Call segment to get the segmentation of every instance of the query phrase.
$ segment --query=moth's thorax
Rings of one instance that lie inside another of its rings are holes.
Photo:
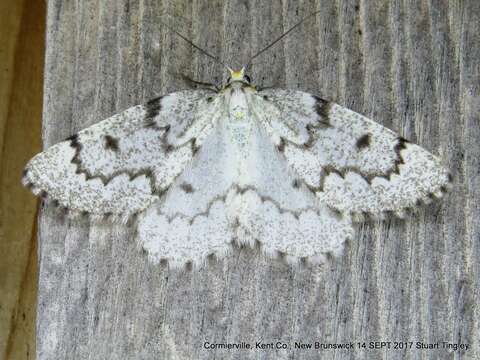
[[[245,85],[241,83],[233,83],[228,90],[227,97],[228,114],[227,125],[228,133],[241,169],[241,163],[245,164],[250,151],[250,145],[254,119],[251,112],[248,99],[249,94],[245,89]]]
[[[249,109],[248,108],[247,97],[241,83],[234,83],[230,89],[229,106],[229,117],[233,124],[242,125],[248,122]]]

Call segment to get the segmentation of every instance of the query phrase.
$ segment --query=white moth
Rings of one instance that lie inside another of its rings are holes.
[[[199,263],[212,254],[221,257],[231,249],[232,243],[253,245],[259,242],[264,253],[272,256],[283,254],[292,262],[302,259],[321,263],[327,254],[340,254],[345,240],[354,237],[353,222],[362,220],[365,215],[378,219],[391,212],[403,218],[406,210],[443,194],[450,184],[450,175],[435,156],[361,115],[336,104],[301,91],[274,89],[256,90],[243,69],[230,72],[230,78],[220,91],[208,89],[175,92],[128,109],[86,129],[37,155],[26,166],[23,181],[35,194],[47,197],[74,213],[89,213],[95,218],[108,218],[126,221],[135,215],[138,238],[154,262],[164,259],[177,266],[189,262]]]

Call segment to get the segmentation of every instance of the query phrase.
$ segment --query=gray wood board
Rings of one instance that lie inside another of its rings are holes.
[[[305,90],[337,102],[370,117],[442,157],[454,176],[454,190],[444,199],[403,220],[393,219],[359,226],[356,238],[347,244],[344,255],[320,267],[293,268],[281,260],[266,259],[257,249],[240,248],[223,261],[210,261],[203,269],[175,270],[151,264],[134,239],[132,228],[90,225],[88,219],[68,220],[45,205],[40,218],[40,273],[37,329],[38,359],[319,359],[480,359],[479,311],[480,253],[480,133],[479,116],[480,2],[475,0],[456,1],[426,0],[247,1],[155,0],[49,0],[43,137],[47,147],[117,112],[157,95],[187,88],[178,75],[184,73],[199,80],[219,82],[226,78],[226,71],[160,26],[163,19],[235,68],[241,65],[247,57],[306,15],[318,9],[323,11],[254,64],[251,74],[256,83]],[[468,351],[426,350],[295,350],[294,341],[330,343],[384,341],[408,341],[469,343]],[[213,343],[236,342],[283,342],[292,347],[287,350],[205,350],[204,341]]]

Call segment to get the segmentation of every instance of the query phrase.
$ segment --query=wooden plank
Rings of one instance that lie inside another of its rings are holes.
[[[404,221],[396,220],[360,225],[356,239],[348,243],[343,256],[317,268],[293,268],[279,260],[264,259],[256,249],[241,248],[222,261],[211,261],[204,269],[176,270],[150,264],[136,242],[132,229],[116,226],[94,226],[86,219],[72,221],[58,216],[47,206],[40,217],[40,288],[38,318],[38,359],[122,359],[126,358],[159,359],[272,359],[287,358],[318,359],[319,351],[294,349],[294,342],[412,341],[469,343],[471,349],[454,352],[453,359],[472,359],[480,356],[479,315],[474,304],[479,303],[479,193],[478,158],[480,154],[478,113],[479,5],[475,0],[448,2],[432,0],[294,1],[220,1],[144,0],[138,2],[106,0],[69,1],[51,0],[48,7],[48,33],[45,93],[44,139],[46,147],[97,121],[158,94],[186,87],[176,74],[185,73],[201,80],[221,80],[227,76],[222,68],[195,51],[160,25],[162,18],[233,66],[241,65],[249,55],[304,16],[318,9],[323,12],[253,65],[253,81],[310,91],[364,113],[444,158],[455,178],[454,189],[441,203],[434,204]],[[447,350],[354,350],[321,350],[322,359],[452,359]],[[206,350],[203,342],[283,342],[292,347],[286,350]]]
[[[1,2],[0,7],[2,18],[0,25],[0,210],[0,359],[14,360],[21,359],[32,359],[35,355],[35,324],[37,289],[37,277],[36,216],[38,201],[20,184],[21,174],[26,162],[41,149],[41,125],[44,52],[45,48],[45,5],[42,0],[30,1]]]

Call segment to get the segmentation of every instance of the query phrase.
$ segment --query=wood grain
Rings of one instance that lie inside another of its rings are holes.
[[[266,259],[255,250],[240,248],[224,261],[211,261],[205,269],[174,270],[150,264],[136,243],[132,230],[117,226],[92,226],[87,219],[69,222],[45,206],[40,219],[40,287],[38,317],[38,359],[319,359],[452,359],[480,358],[479,311],[480,200],[479,52],[480,5],[479,1],[399,0],[244,1],[156,0],[127,1],[101,0],[50,0],[48,7],[48,34],[45,80],[44,145],[49,146],[89,125],[155,95],[187,87],[177,75],[183,73],[202,81],[222,81],[227,73],[160,25],[165,21],[234,67],[241,65],[247,57],[304,16],[316,10],[322,10],[318,16],[253,64],[252,77],[256,83],[310,91],[371,117],[443,158],[455,177],[453,190],[445,199],[406,219],[360,225],[356,239],[348,244],[344,255],[318,268],[292,268],[280,260]],[[366,341],[409,341],[469,343],[471,349],[450,353],[446,350],[295,350],[294,341],[332,343]],[[203,342],[286,342],[293,348],[285,350],[205,350]]]
[[[0,13],[2,17],[0,24],[0,360],[21,360],[35,358],[35,323],[37,291],[37,232],[36,225],[38,202],[21,184],[21,174],[26,162],[41,149],[41,128],[43,73],[45,42],[45,4],[43,0],[0,2]]]

